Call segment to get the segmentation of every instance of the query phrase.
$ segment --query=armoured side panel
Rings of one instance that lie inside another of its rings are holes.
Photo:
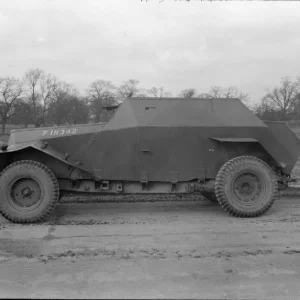
[[[9,140],[8,145],[12,145],[16,143],[21,143],[39,140],[44,140],[60,138],[67,138],[70,136],[87,134],[100,131],[105,124],[106,123],[99,123],[95,124],[73,125],[54,127],[32,128],[12,130]]]
[[[286,168],[290,173],[295,165],[300,154],[300,141],[294,133],[287,127],[285,123],[281,122],[265,122],[268,126],[269,131],[270,131],[272,136],[276,139],[276,144],[272,145],[269,145],[269,148],[277,148],[278,156],[280,156],[281,161],[287,164]],[[287,161],[286,156],[288,152],[289,161]]]
[[[297,147],[298,141],[291,137],[292,132],[290,132],[289,128],[285,127],[286,130],[284,134],[283,133],[279,142],[277,130],[273,131],[268,127],[264,128],[259,127],[239,128],[220,127],[211,129],[212,137],[252,138],[256,139],[265,151],[278,163],[284,163],[286,166],[285,171],[290,174],[297,160],[298,155],[299,151],[299,143]],[[232,157],[232,151],[234,153],[237,151],[229,150],[233,147],[223,142],[221,146],[216,140],[213,145],[219,150],[215,152],[216,158],[219,162],[225,159],[225,161]],[[253,143],[249,143],[248,147],[242,155],[253,155],[258,149]],[[293,149],[290,149],[288,145],[292,145]],[[289,141],[290,138],[293,142]]]
[[[138,180],[139,176],[138,169],[138,161],[139,157],[138,153],[138,132],[136,127],[132,128],[104,131],[99,132],[93,137],[93,141],[89,140],[86,145],[82,145],[82,147],[72,152],[71,158],[76,161],[77,160],[81,161],[84,167],[96,175],[99,179],[122,180]]]
[[[265,128],[257,127],[242,127],[238,128],[228,127],[190,127],[143,127],[139,128],[140,138],[140,170],[147,174],[149,181],[173,181],[175,176],[178,181],[187,181],[203,177],[214,178],[222,165],[227,161],[234,157],[241,155],[254,155],[264,151],[260,144],[252,145],[247,145],[243,144],[243,148],[236,144],[235,145],[221,144],[212,140],[211,137],[233,137],[237,138],[254,137],[259,141],[266,139],[269,143],[274,143],[274,139]]]
[[[52,139],[48,142],[62,153],[68,153],[71,160],[81,162],[83,168],[93,173],[100,179],[134,181],[159,181],[163,182],[191,180],[205,176],[209,178],[214,178],[222,164],[234,157],[241,155],[254,155],[264,149],[278,162],[283,162],[288,165],[287,172],[294,165],[296,156],[292,156],[290,152],[282,143],[278,143],[276,138],[267,127],[174,127],[159,127],[136,127],[124,129],[103,131],[97,133],[70,137],[65,137],[62,144],[59,139]],[[211,137],[236,138],[253,138],[259,141],[258,145],[249,144],[241,147],[235,143],[222,143],[212,140]]]
[[[149,181],[167,181],[172,182],[196,179],[203,176],[202,172],[204,167],[208,170],[213,167],[213,160],[211,156],[210,148],[211,144],[210,140],[206,138],[206,135],[201,135],[198,127],[143,127],[139,128],[140,144],[140,160],[139,167],[141,172],[147,172]]]

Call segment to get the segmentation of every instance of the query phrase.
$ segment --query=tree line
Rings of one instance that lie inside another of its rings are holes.
[[[287,121],[291,123],[300,123],[300,76],[295,79],[287,76],[282,78],[280,84],[272,89],[269,89],[266,93],[262,98],[259,103],[253,106],[252,109],[257,116],[262,120],[281,121]]]
[[[135,79],[128,79],[118,86],[107,80],[96,80],[89,85],[83,95],[72,85],[61,80],[57,77],[39,68],[28,70],[21,79],[11,76],[0,77],[0,116],[3,134],[8,123],[27,127],[30,123],[37,127],[70,124],[80,124],[92,122],[107,122],[113,113],[104,107],[116,105],[121,99],[132,97],[156,97],[160,98],[173,97],[170,92],[165,91],[164,87],[153,87],[149,89],[142,88],[139,81]],[[284,77],[279,86],[267,92],[258,105],[253,106],[249,105],[249,95],[244,93],[234,86],[223,88],[214,85],[207,93],[198,93],[195,88],[184,89],[176,96],[186,98],[238,98],[248,106],[262,119],[283,120],[300,119],[300,77],[294,80],[289,77]]]

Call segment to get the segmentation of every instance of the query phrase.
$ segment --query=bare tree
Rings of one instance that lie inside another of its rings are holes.
[[[154,87],[150,88],[152,89],[147,90],[147,92],[150,97],[163,98],[168,97],[172,97],[172,94],[168,92],[165,92],[163,87],[158,87],[160,88]]]
[[[71,99],[77,99],[79,98],[79,94],[77,90],[71,85],[61,81],[62,82],[58,82],[58,85],[54,92],[53,96],[53,100],[46,117],[48,123],[53,123],[57,125],[59,125],[67,123],[70,117],[71,111],[72,102]]]
[[[99,80],[95,80],[97,81],[92,82],[86,92],[89,100],[90,107],[93,115],[94,115],[94,121],[99,122],[103,119],[103,121],[107,121],[109,117],[109,112],[103,108],[107,106],[114,105],[116,102],[116,87],[109,81]]]
[[[271,120],[277,120],[278,116],[278,114],[276,114],[274,104],[271,102],[266,98],[262,98],[260,102],[255,104],[250,108],[255,115],[264,120],[264,119]]]
[[[23,80],[26,88],[27,100],[31,108],[30,115],[33,122],[37,128],[45,124],[45,117],[47,112],[50,108],[53,103],[54,99],[54,95],[56,90],[59,86],[59,82],[57,78],[50,74],[46,74],[43,70],[39,69],[29,69],[25,74]]]
[[[120,98],[124,98],[137,97],[140,93],[140,89],[138,88],[139,82],[139,81],[134,79],[130,79],[126,81],[118,88],[118,95]]]
[[[48,115],[47,113],[47,118],[50,123],[58,125],[67,124],[81,124],[88,123],[89,115],[89,104],[87,100],[78,96],[74,94],[70,94],[63,98],[61,102],[56,103],[54,107],[50,109]]]
[[[202,93],[197,96],[198,98],[207,99],[212,99],[213,98],[212,95],[211,95],[208,93]]]
[[[41,106],[42,110],[41,117],[41,124],[45,123],[46,112],[47,113],[51,106],[55,104],[55,101],[58,99],[54,96],[56,95],[56,90],[60,87],[60,83],[56,77],[50,74],[48,74],[41,77],[40,85],[41,95]]]
[[[211,87],[210,91],[208,93],[211,97],[212,98],[223,98],[223,95],[222,88],[217,86],[213,86],[215,87]]]
[[[2,125],[2,134],[5,134],[6,125],[9,120],[13,117],[15,110],[15,105],[17,101],[20,97],[22,93],[22,83],[17,79],[16,78],[7,76],[8,77],[1,77],[0,80],[0,114]]]
[[[62,101],[70,95],[79,95],[79,94],[75,87],[63,81],[59,81],[55,90],[54,89],[53,97],[55,101],[55,103],[58,103]]]
[[[185,89],[180,92],[178,96],[184,98],[192,98],[196,97],[196,89],[190,88],[189,89]]]
[[[83,124],[88,122],[89,116],[89,108],[88,101],[86,101],[86,99],[80,97],[76,97],[74,96],[69,99],[68,108],[69,106],[69,112],[67,115],[67,120],[68,124]]]
[[[144,92],[142,91],[135,96],[137,98],[145,98],[149,97],[147,93],[148,92]]]
[[[213,86],[208,93],[206,98],[236,98],[243,102],[247,102],[249,99],[249,98],[248,94],[246,94],[240,91],[237,87],[233,86],[228,87],[226,88],[222,88],[217,86]]]
[[[283,77],[281,81],[281,83],[280,87],[277,87],[270,91],[264,96],[263,100],[266,103],[272,104],[277,110],[281,111],[283,119],[285,120],[287,116],[287,114],[294,106],[299,96],[300,90],[300,80],[298,81],[294,81],[289,77]]]
[[[22,99],[17,101],[16,101],[14,105],[14,113],[10,121],[13,123],[11,124],[19,125],[20,127],[24,126],[26,129],[31,122],[32,124],[31,116],[30,118],[31,108],[27,101],[23,101]]]
[[[39,102],[40,98],[40,94],[38,91],[38,84],[43,74],[43,70],[39,69],[29,69],[25,74],[23,79],[26,90],[27,100],[30,107],[30,117],[32,121],[36,126],[38,123],[39,116],[40,110],[40,104]]]
[[[143,88],[139,88],[138,91],[138,93],[133,96],[136,98],[145,98],[149,97],[147,90]]]

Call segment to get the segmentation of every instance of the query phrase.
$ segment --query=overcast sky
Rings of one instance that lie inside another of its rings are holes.
[[[263,1],[247,2],[217,2],[165,0],[161,3],[157,0],[142,1],[138,0],[34,0],[0,0],[0,76],[8,75],[21,76],[29,68],[42,68],[68,82],[74,84],[82,93],[91,81],[98,79],[110,80],[117,85],[130,78],[138,79],[142,87],[163,86],[175,96],[183,88],[196,88],[199,93],[206,92],[213,85],[224,87],[235,85],[245,93],[249,93],[252,101],[258,101],[263,95],[266,89],[278,84],[282,76],[300,76],[300,2],[267,2]]]

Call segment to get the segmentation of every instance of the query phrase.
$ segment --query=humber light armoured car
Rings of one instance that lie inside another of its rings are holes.
[[[278,196],[278,189],[288,187],[291,172],[297,161],[300,149],[300,141],[284,123],[260,121],[239,99],[214,99],[148,98],[128,98],[119,106],[110,120],[106,123],[14,130],[11,134],[7,145],[2,145],[0,153],[0,213],[11,222],[24,223],[37,222],[49,215],[64,192],[75,193],[113,194],[180,193],[198,193],[213,201],[219,203],[226,212],[235,217],[255,217],[263,214],[270,208]]]

